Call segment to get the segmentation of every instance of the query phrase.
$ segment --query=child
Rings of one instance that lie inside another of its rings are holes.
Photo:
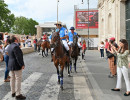
[[[104,58],[104,47],[105,49],[104,43],[105,42],[101,41],[100,48],[101,58]]]

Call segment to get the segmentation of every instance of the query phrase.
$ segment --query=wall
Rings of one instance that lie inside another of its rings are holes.
[[[99,0],[98,6],[99,12],[99,42],[102,41],[103,41],[107,38],[114,37],[116,38],[116,42],[119,43],[119,40],[122,38],[126,38],[126,29],[125,14],[125,1],[119,0]]]

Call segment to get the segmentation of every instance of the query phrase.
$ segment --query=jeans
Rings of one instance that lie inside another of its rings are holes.
[[[25,47],[25,43],[23,43],[24,48]]]
[[[9,56],[8,55],[4,55],[4,60],[6,64],[5,77],[4,79],[6,80],[8,78],[9,74],[8,66]]]
[[[34,46],[34,50],[37,51],[37,47],[35,43]]]
[[[104,49],[100,49],[101,57],[104,57]]]

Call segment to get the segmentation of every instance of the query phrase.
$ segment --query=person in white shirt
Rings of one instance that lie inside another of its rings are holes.
[[[8,35],[7,31],[4,35],[4,42],[6,42]]]
[[[100,47],[101,58],[104,58],[104,50],[105,46],[103,41],[101,41],[101,43],[99,47]]]

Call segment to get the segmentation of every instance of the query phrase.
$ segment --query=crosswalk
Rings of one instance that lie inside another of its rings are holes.
[[[61,90],[60,91],[60,87],[57,83],[57,74],[52,74],[52,75],[49,79],[49,80],[46,85],[41,92],[40,95],[37,100],[58,100],[59,93]],[[90,92],[85,79],[84,76],[76,76],[74,77],[73,78],[73,83],[74,87],[73,92],[74,90],[74,96],[75,100],[93,100],[93,99]],[[34,85],[35,84],[36,84],[38,80],[42,77],[43,73],[37,72],[32,72],[34,73],[30,73],[32,74],[26,78],[22,83],[22,94],[27,94]],[[0,100],[14,100],[16,99],[11,97],[11,93],[9,90],[6,95],[2,97],[2,99]],[[2,77],[0,77],[0,85],[1,87],[4,83]],[[31,99],[26,99],[29,100],[33,100]],[[37,99],[32,99],[35,100]],[[2,82],[1,80],[2,78]]]

